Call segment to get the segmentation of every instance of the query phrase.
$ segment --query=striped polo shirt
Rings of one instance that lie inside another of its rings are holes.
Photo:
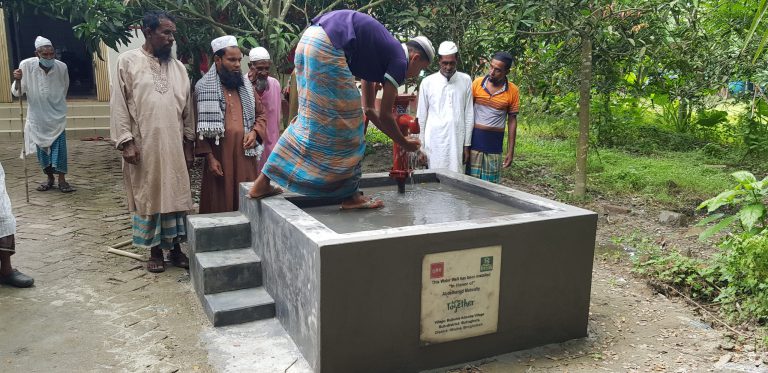
[[[474,99],[474,123],[490,127],[504,129],[506,125],[507,115],[513,116],[517,115],[519,108],[519,90],[516,85],[508,81],[505,82],[504,87],[492,95],[486,87],[488,82],[489,76],[476,78],[472,84],[472,91]]]

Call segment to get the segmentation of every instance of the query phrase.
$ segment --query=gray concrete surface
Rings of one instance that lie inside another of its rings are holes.
[[[439,171],[422,174],[423,178],[451,185],[460,193],[471,193],[511,207],[508,215],[426,225],[408,226],[341,234],[327,227],[302,210],[304,199],[290,193],[256,202],[241,198],[241,210],[252,222],[255,251],[264,261],[264,285],[276,302],[277,317],[297,344],[315,372],[410,372],[586,336],[597,214],[458,174]],[[490,246],[502,246],[502,264],[498,329],[495,333],[423,347],[419,342],[422,276],[422,260],[426,254]],[[387,175],[363,175],[360,188],[388,182]],[[348,216],[352,225],[357,218],[352,211]]]
[[[35,192],[36,182],[46,179],[33,159],[28,160],[30,180],[30,204],[24,202],[24,174],[17,143],[0,142],[0,159],[6,172],[7,185],[18,222],[17,254],[13,256],[13,265],[36,279],[35,288],[17,289],[0,285],[0,372],[134,372],[213,371],[198,335],[206,325],[186,271],[174,267],[161,274],[147,274],[141,262],[105,252],[107,246],[130,238],[130,217],[125,207],[118,153],[105,142],[85,142],[69,138],[69,181],[78,191],[66,195],[55,189],[45,192]]]

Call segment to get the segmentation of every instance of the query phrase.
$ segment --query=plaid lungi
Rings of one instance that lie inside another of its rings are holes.
[[[471,150],[470,155],[470,161],[468,167],[468,174],[474,177],[494,183],[500,183],[501,171],[502,154],[496,153],[487,153]]]
[[[158,246],[162,249],[171,249],[176,244],[186,241],[186,228],[185,224],[186,212],[175,212],[171,213],[148,215],[142,215],[134,214],[132,227],[133,229],[133,247],[150,248]]]
[[[354,77],[348,67],[344,51],[334,47],[324,30],[318,26],[311,26],[304,32],[296,49],[295,65],[298,93],[298,115],[282,135],[266,162],[262,171],[269,179],[293,192],[313,197],[347,197],[357,192],[361,175],[360,163],[364,154],[365,146],[360,93],[355,84]]]
[[[39,164],[44,170],[48,167],[53,168],[53,173],[66,174],[68,170],[66,132],[62,132],[60,136],[56,138],[49,148],[45,149],[37,147],[37,156]]]

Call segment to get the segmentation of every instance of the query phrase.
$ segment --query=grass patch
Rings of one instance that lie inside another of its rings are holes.
[[[664,203],[677,203],[703,200],[729,187],[730,168],[712,164],[712,158],[700,150],[686,151],[661,151],[645,155],[614,148],[596,148],[592,146],[589,153],[588,166],[588,189],[591,194],[610,196],[640,196]],[[575,171],[575,153],[576,125],[575,121],[569,125],[564,121],[545,116],[524,119],[518,129],[515,164],[511,169],[504,170],[505,177],[548,186],[556,191],[559,197],[566,199],[573,186],[573,175]]]

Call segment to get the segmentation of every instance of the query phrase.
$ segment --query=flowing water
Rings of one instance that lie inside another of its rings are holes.
[[[406,194],[398,194],[396,185],[363,189],[366,196],[383,200],[385,205],[382,209],[368,210],[351,210],[343,211],[336,205],[303,208],[304,211],[337,233],[347,233],[408,226],[461,221],[529,212],[440,183],[407,184]]]

